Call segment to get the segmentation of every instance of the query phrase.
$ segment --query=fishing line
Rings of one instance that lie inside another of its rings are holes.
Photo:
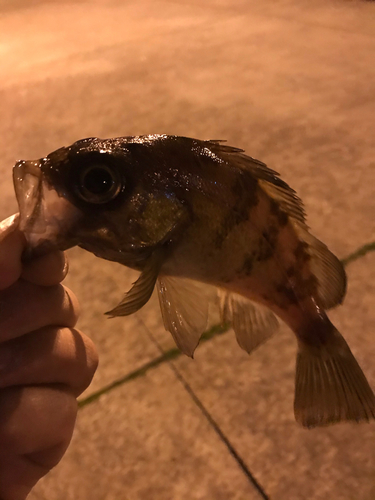
[[[244,473],[253,487],[258,491],[263,500],[271,500],[262,487],[250,471],[241,457],[237,452],[218,424],[195,393],[189,384],[170,359],[167,361],[175,375],[201,412],[207,420],[221,440],[225,445],[230,453]],[[164,352],[160,344],[142,320],[138,317],[137,319],[145,329],[148,336],[161,354],[165,353]]]

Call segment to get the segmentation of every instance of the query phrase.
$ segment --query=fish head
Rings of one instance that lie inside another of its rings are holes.
[[[164,244],[186,216],[186,209],[174,193],[165,188],[150,164],[135,159],[130,149],[126,147],[126,141],[105,140],[92,138],[79,141],[68,147],[63,147],[41,159],[33,161],[18,161],[13,168],[14,185],[20,213],[20,228],[25,234],[28,244],[28,252],[33,255],[43,253],[54,247],[63,250],[78,245],[105,259],[116,261],[137,269],[142,267],[142,263],[149,257],[156,247]]]

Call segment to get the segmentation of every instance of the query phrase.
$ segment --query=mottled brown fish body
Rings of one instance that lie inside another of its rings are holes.
[[[295,413],[297,420],[308,427],[346,420],[367,420],[375,418],[375,397],[366,379],[342,336],[330,322],[324,311],[342,302],[346,288],[346,278],[342,265],[326,246],[308,232],[302,203],[294,191],[274,172],[258,161],[245,155],[242,150],[224,145],[217,141],[202,141],[181,137],[156,135],[103,140],[95,138],[86,139],[59,150],[36,162],[18,162],[14,169],[15,188],[20,207],[20,224],[33,251],[42,245],[56,245],[62,248],[78,245],[105,259],[112,260],[141,271],[140,277],[123,299],[109,314],[113,316],[130,314],[140,309],[149,299],[156,284],[165,326],[183,352],[192,356],[206,325],[210,303],[206,289],[214,290],[223,323],[231,323],[241,348],[250,352],[272,335],[277,324],[273,312],[289,325],[297,337],[299,346],[296,375]]]
[[[306,305],[316,293],[317,282],[309,266],[309,256],[304,250],[293,226],[286,213],[279,208],[277,203],[262,190],[257,180],[238,171],[233,171],[228,195],[219,197],[220,202],[214,197],[207,200],[203,193],[192,192],[188,199],[194,214],[194,219],[181,237],[171,249],[171,254],[161,269],[167,274],[184,276],[225,288],[266,305],[291,326],[295,327],[302,322],[302,316],[306,316]],[[214,174],[220,179],[220,165]],[[313,303],[309,308],[313,314],[316,307]]]

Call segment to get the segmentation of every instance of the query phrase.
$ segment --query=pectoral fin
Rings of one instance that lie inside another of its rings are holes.
[[[135,313],[147,303],[151,296],[163,261],[163,251],[156,251],[150,258],[140,275],[132,287],[125,295],[122,301],[113,309],[105,313],[111,317],[122,316],[126,316]]]
[[[207,327],[209,302],[210,298],[207,292],[210,288],[202,284],[189,279],[166,276],[159,276],[157,287],[161,311],[164,323],[165,329],[171,333],[179,349],[188,356],[192,357],[202,335]]]
[[[249,353],[270,338],[276,330],[278,326],[278,321],[274,314],[265,307],[259,304],[253,302],[237,294],[227,292],[223,290],[219,290],[220,311],[222,324],[229,323],[235,332],[237,341],[240,347]]]

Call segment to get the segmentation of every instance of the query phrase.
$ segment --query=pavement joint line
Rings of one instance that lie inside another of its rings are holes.
[[[375,251],[375,241],[363,245],[343,259],[341,261],[344,266],[346,266],[350,263],[360,258],[373,251]]]
[[[144,364],[140,367],[133,371],[105,386],[85,398],[78,400],[78,407],[82,408],[95,401],[103,395],[120,386],[126,383],[145,375],[149,370],[158,366],[163,363],[174,359],[183,355],[183,353],[176,347],[163,352],[161,355]],[[229,331],[229,325],[215,325],[202,335],[200,342],[204,342],[209,341],[212,337],[221,335]]]
[[[100,398],[101,396],[126,383],[145,375],[149,370],[178,357],[182,355],[182,352],[177,348],[172,348],[165,352],[161,355],[146,363],[139,368],[115,380],[111,383],[94,392],[90,395],[78,401],[78,407],[80,408],[84,407]],[[341,259],[342,264],[345,266],[363,257],[369,253],[375,251],[375,241],[363,245],[343,259]],[[201,342],[209,341],[212,338],[225,333],[229,330],[229,326],[215,325],[201,336]]]
[[[259,493],[263,500],[270,500],[269,496],[266,493],[263,488],[252,473],[222,430],[219,425],[209,412],[192,388],[173,362],[172,359],[168,359],[167,361],[177,379],[182,385],[195,404],[226,447],[245,475],[250,483],[257,491]],[[139,322],[143,325],[146,330],[148,336],[162,355],[164,352],[162,347],[152,333],[139,317]]]

